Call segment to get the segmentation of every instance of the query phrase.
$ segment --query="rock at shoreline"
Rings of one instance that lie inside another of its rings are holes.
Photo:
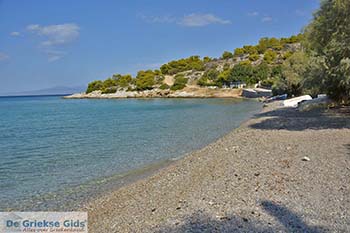
[[[131,91],[119,90],[114,93],[104,94],[100,91],[94,91],[90,93],[78,93],[63,97],[63,98],[68,99],[90,99],[88,98],[95,99],[108,99],[131,98],[235,98],[240,97],[241,90],[237,89],[227,89],[215,90],[204,88],[184,88],[186,89],[176,91],[156,89],[140,91]]]

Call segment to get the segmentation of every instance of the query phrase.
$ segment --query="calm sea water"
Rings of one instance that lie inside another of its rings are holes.
[[[101,183],[108,181],[108,177],[113,177],[161,161],[178,157],[188,152],[202,147],[227,133],[253,114],[260,110],[260,104],[255,101],[224,99],[150,99],[98,100],[65,100],[57,96],[45,97],[0,97],[0,210],[10,207],[17,208],[30,203],[34,206],[39,203],[48,202],[55,199],[60,193],[85,192],[84,185],[89,184],[96,187]]]

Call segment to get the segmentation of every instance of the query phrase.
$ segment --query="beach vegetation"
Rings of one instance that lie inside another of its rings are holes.
[[[204,63],[200,58],[199,56],[191,56],[191,57],[183,59],[172,61],[168,63],[161,66],[160,69],[162,73],[162,74],[166,74],[171,75],[190,70],[197,71],[205,70],[204,69]]]
[[[164,90],[166,90],[170,88],[171,87],[167,84],[164,83],[160,85],[159,89]]]
[[[94,81],[93,81],[89,83],[87,88],[86,93],[90,93],[94,91],[99,90],[103,87],[103,82],[100,80],[96,80]]]
[[[313,69],[314,77],[307,76],[306,79],[314,83],[318,83],[319,89],[324,89],[331,98],[342,103],[350,103],[350,13],[350,0],[325,0],[321,2],[321,7],[314,15],[314,20],[305,28],[305,38],[304,45],[310,57],[314,57],[317,58],[312,60],[315,70]]]
[[[142,71],[139,71],[136,77],[135,83],[136,85],[136,89],[140,91],[144,90],[148,90],[153,89],[153,85],[155,85],[155,73],[151,70],[145,70],[147,71],[140,70]]]
[[[224,51],[222,55],[222,59],[228,59],[233,58],[233,53],[232,53],[228,51]]]
[[[184,89],[182,88],[186,87],[187,81],[188,83],[188,77],[187,79],[184,75],[180,74],[181,75],[176,75],[174,79],[174,83],[171,87],[170,89],[174,91]]]
[[[272,64],[275,60],[277,56],[277,53],[271,49],[269,49],[265,51],[264,56],[264,62],[265,60],[268,64]]]

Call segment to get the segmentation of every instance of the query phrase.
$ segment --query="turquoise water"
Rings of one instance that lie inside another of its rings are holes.
[[[202,147],[227,133],[260,109],[260,104],[254,101],[225,99],[146,99],[100,100],[65,100],[57,96],[45,97],[0,97],[0,210],[8,207],[17,208],[30,202],[34,207],[37,203],[32,200],[49,195],[53,199],[57,193],[77,187],[81,187],[90,182],[95,182],[94,186],[98,185],[97,180],[126,172],[164,160],[175,158],[191,151]]]

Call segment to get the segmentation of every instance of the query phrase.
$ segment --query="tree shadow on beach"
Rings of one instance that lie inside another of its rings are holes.
[[[347,153],[350,157],[350,144],[345,144],[347,145],[344,145],[347,150]]]
[[[265,212],[274,218],[278,224],[260,220],[259,219],[260,214],[252,212],[249,216],[219,216],[214,218],[200,211],[199,211],[185,219],[185,221],[172,223],[172,226],[167,226],[155,232],[223,232],[298,232],[319,233],[328,231],[326,228],[317,226],[310,226],[303,221],[302,217],[285,207],[270,201],[263,201],[260,203],[264,212]]]
[[[262,120],[250,125],[249,127],[254,129],[269,130],[281,130],[300,131],[308,129],[318,130],[325,129],[335,129],[350,128],[350,107],[336,109],[324,110],[317,109],[303,112],[298,111],[294,108],[280,108],[270,111],[261,113],[256,115],[255,118],[263,118]]]

